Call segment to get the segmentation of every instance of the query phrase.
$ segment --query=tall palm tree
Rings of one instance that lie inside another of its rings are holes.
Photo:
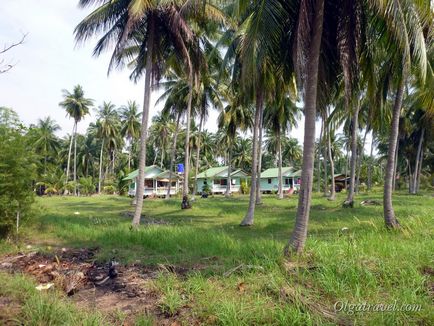
[[[99,173],[98,192],[100,195],[102,187],[103,155],[105,146],[109,148],[115,144],[119,134],[119,117],[114,104],[110,102],[104,102],[99,108],[97,112],[97,121],[96,125],[97,131],[97,135],[101,140],[101,144],[99,164]]]
[[[218,128],[223,131],[224,136],[220,144],[224,144],[228,157],[227,160],[228,169],[227,178],[227,185],[225,194],[226,198],[230,196],[231,177],[231,168],[233,149],[238,130],[245,131],[253,126],[253,113],[250,106],[239,105],[236,101],[236,97],[231,96],[229,100],[230,104],[225,107],[224,111],[221,112],[218,118]]]
[[[271,132],[268,138],[273,135],[275,135],[275,140],[274,144],[275,148],[275,153],[277,153],[278,159],[278,177],[279,181],[278,188],[278,195],[279,199],[283,199],[283,188],[282,165],[282,135],[285,135],[287,131],[294,127],[297,127],[297,120],[300,119],[300,110],[286,94],[290,92],[280,88],[276,88],[276,95],[273,102],[265,108],[264,117],[265,126],[268,127]]]
[[[120,108],[120,116],[122,125],[121,132],[122,136],[127,138],[128,146],[128,171],[132,170],[131,169],[131,165],[133,142],[140,137],[140,124],[141,112],[139,112],[139,105],[134,101],[128,101],[127,105]]]
[[[77,124],[88,114],[90,109],[93,105],[93,100],[85,97],[83,89],[80,85],[76,85],[74,88],[72,93],[66,90],[62,90],[64,100],[58,104],[65,109],[69,117],[74,119],[74,123],[72,135],[69,148],[67,168],[66,175],[66,184],[69,180],[70,161],[72,145],[73,139],[74,141],[74,184],[74,195],[77,195],[77,187],[76,183],[77,177],[76,173],[77,161],[76,140],[77,128]]]
[[[193,34],[186,20],[187,15],[196,10],[196,6],[183,6],[181,11],[181,5],[185,2],[179,2],[127,0],[122,2],[105,1],[93,0],[80,0],[79,4],[84,7],[97,4],[101,4],[76,27],[75,32],[77,41],[84,41],[98,34],[104,34],[95,46],[94,54],[98,56],[103,51],[115,43],[110,69],[116,65],[121,65],[127,62],[132,64],[134,68],[132,76],[136,81],[145,73],[144,99],[141,130],[139,164],[138,185],[136,195],[137,203],[132,223],[134,227],[139,225],[143,204],[143,196],[144,172],[146,161],[147,132],[150,106],[151,80],[160,77],[159,71],[162,67],[163,59],[170,52],[176,52],[182,60],[186,60],[190,78],[190,90],[193,91],[193,69],[188,49],[193,37]],[[191,108],[191,96],[188,107]]]

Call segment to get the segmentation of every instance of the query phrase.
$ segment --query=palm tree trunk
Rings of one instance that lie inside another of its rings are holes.
[[[420,171],[419,167],[420,163],[421,151],[424,138],[425,128],[423,128],[419,140],[415,165],[414,175],[412,180],[410,182],[414,183],[413,184],[412,189],[412,194],[416,194],[417,192],[417,181],[420,176]]]
[[[335,200],[336,198],[335,184],[334,175],[334,162],[332,154],[331,146],[330,127],[328,124],[327,129],[327,141],[328,147],[327,145],[328,153],[328,158],[330,163],[331,177],[331,192],[329,198],[329,200]]]
[[[148,29],[149,27],[149,35],[147,47],[146,66],[145,76],[144,97],[140,142],[140,148],[138,174],[136,188],[136,195],[135,199],[136,203],[135,211],[132,223],[133,227],[139,227],[143,204],[144,187],[146,160],[147,131],[150,106],[151,85],[152,65],[153,50],[154,26],[154,21],[151,15],[149,19]]]
[[[132,171],[131,170],[131,164],[132,148],[132,139],[130,139],[128,140],[129,144],[128,159],[128,172]]]
[[[278,191],[279,193],[279,199],[283,199],[283,185],[282,166],[282,155],[281,136],[281,131],[279,127],[278,133],[278,137],[277,142],[278,140],[278,149],[277,147],[278,153],[278,169],[279,187]]]
[[[359,192],[360,182],[360,178],[362,162],[363,158],[365,145],[366,141],[367,134],[369,129],[370,129],[369,126],[368,126],[365,131],[364,138],[363,137],[362,147],[358,156],[357,181],[356,186],[357,184],[356,191],[358,194]]]
[[[420,180],[422,167],[423,161],[423,149],[422,147],[420,155],[419,164],[417,172],[416,189],[416,193],[420,192],[419,191],[420,185]]]
[[[169,199],[170,197],[171,183],[171,179],[172,173],[174,173],[173,169],[174,165],[175,156],[176,152],[176,146],[178,133],[180,120],[181,116],[181,112],[179,112],[177,117],[175,130],[173,138],[173,142],[171,152],[171,158],[169,172],[170,170],[170,176],[169,180],[170,180],[168,187],[167,193],[165,199]]]
[[[100,154],[99,171],[99,175],[98,190],[98,194],[101,194],[102,178],[102,173],[103,157],[104,139],[102,139],[101,149]]]
[[[162,144],[161,153],[160,162],[160,166],[161,170],[163,167],[164,153],[165,145],[163,140]]]
[[[187,109],[186,123],[185,150],[185,162],[184,171],[183,194],[183,201],[180,208],[191,208],[190,204],[188,200],[188,195],[189,189],[188,184],[190,157],[190,139],[191,111],[193,92],[193,85],[194,81],[192,64],[191,63],[190,58],[188,58],[189,76],[189,91]]]
[[[256,205],[261,205],[262,203],[261,193],[260,184],[261,173],[262,165],[262,147],[263,127],[263,109],[261,109],[260,123],[259,128],[259,143],[257,148],[258,156],[258,164],[257,175],[256,184],[257,182],[256,189]]]
[[[327,163],[327,154],[326,156],[327,146],[326,148],[325,146],[324,151],[322,154],[324,159],[323,161],[324,165],[324,196],[327,197],[328,195],[328,182]],[[324,132],[323,137],[323,142],[325,145],[325,141],[327,138],[326,119],[324,116],[323,121],[323,128]]]
[[[304,141],[303,160],[301,182],[296,220],[294,229],[288,243],[285,248],[285,254],[289,255],[293,252],[300,253],[303,249],[306,241],[312,190],[314,164],[315,138],[315,125],[317,98],[319,58],[323,26],[324,0],[317,0],[315,3],[315,15],[314,20],[308,60],[307,61],[307,72],[305,90],[305,99],[304,97],[305,106],[304,110],[305,116]]]
[[[399,140],[398,138],[396,145],[395,155],[395,159],[393,169],[393,175],[392,186],[392,190],[395,191],[396,187],[396,179],[398,164],[399,145]]]
[[[68,155],[67,166],[66,173],[65,188],[69,180],[70,162],[71,157],[72,147],[74,136],[76,126],[76,122],[74,122],[74,124],[70,141],[70,143]],[[66,188],[65,189],[64,193],[67,194],[68,192]]]
[[[351,150],[350,173],[350,182],[348,194],[346,201],[344,203],[344,207],[353,207],[354,203],[355,184],[356,180],[356,175],[357,153],[357,139],[358,121],[358,117],[360,106],[360,101],[357,99],[357,103],[354,109],[352,119],[351,143]]]
[[[394,175],[394,170],[398,139],[399,127],[399,120],[401,112],[402,103],[406,74],[406,63],[404,63],[404,67],[397,91],[392,115],[392,123],[389,138],[389,144],[384,189],[383,205],[385,222],[386,227],[391,228],[398,228],[400,225],[395,215],[392,202],[392,190]]]
[[[228,153],[228,161],[227,165],[228,165],[227,183],[225,197],[230,197],[231,193],[230,189],[231,187],[231,158],[232,146],[233,145],[229,144]]]
[[[368,184],[367,186],[368,190],[371,190],[372,186],[372,172],[373,156],[374,138],[374,132],[372,132],[372,136],[370,152],[370,159],[368,167]]]
[[[411,195],[413,192],[413,176],[411,168],[411,164],[409,159],[405,158],[406,162],[407,162],[408,174],[408,190]]]
[[[345,172],[345,181],[344,183],[345,187],[345,191],[349,190],[348,189],[348,184],[347,180],[349,167],[349,152],[347,147],[346,151],[346,155]]]
[[[201,135],[204,117],[203,111],[201,114],[199,126],[199,130],[196,149],[196,157],[195,166],[194,189],[193,194],[196,194],[197,192],[197,177],[199,170],[200,155],[201,139]]]
[[[323,124],[321,124],[320,134],[319,138],[318,147],[318,153],[317,172],[317,179],[318,177],[317,186],[317,192],[320,193],[321,191],[321,160],[320,162],[321,154],[321,141],[323,133]]]
[[[74,135],[74,178],[73,176],[74,184],[74,195],[77,196],[77,144],[76,140],[77,132],[77,122],[76,125]]]
[[[258,154],[257,156],[259,142],[258,139],[258,135],[260,124],[261,116],[263,108],[263,95],[262,90],[259,90],[257,94],[256,103],[257,103],[256,108],[252,143],[253,141],[252,150],[252,167],[251,184],[248,209],[245,216],[240,225],[243,226],[249,226],[253,225],[254,221],[254,216],[256,193],[257,182]]]

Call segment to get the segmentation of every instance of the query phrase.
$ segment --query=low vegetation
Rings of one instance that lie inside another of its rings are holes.
[[[147,325],[177,322],[183,324],[249,325],[256,324],[276,325],[329,323],[334,324],[358,323],[363,324],[432,324],[434,317],[432,310],[433,286],[432,254],[434,250],[432,209],[433,198],[427,195],[413,196],[401,193],[394,197],[397,214],[404,228],[398,231],[387,231],[384,227],[381,206],[362,206],[358,204],[352,211],[339,207],[345,196],[340,194],[336,203],[319,196],[314,197],[308,238],[305,253],[291,261],[283,260],[282,252],[288,234],[293,226],[297,196],[280,201],[273,196],[264,196],[263,203],[257,210],[255,227],[245,229],[238,226],[240,217],[244,212],[249,200],[246,196],[238,196],[228,199],[218,196],[206,199],[197,199],[192,209],[187,212],[179,210],[179,200],[145,200],[141,227],[137,230],[130,230],[130,199],[123,197],[111,196],[89,197],[57,197],[37,199],[40,213],[23,227],[22,241],[18,248],[10,243],[3,242],[0,247],[2,252],[31,251],[54,252],[62,247],[97,248],[96,260],[103,264],[113,259],[124,265],[156,269],[143,285],[149,293],[154,293],[150,308],[137,312],[132,316],[121,311],[101,312],[89,306],[84,315],[60,292],[55,291],[55,297],[34,290],[36,283],[31,277],[21,274],[0,274],[3,286],[0,291],[0,299],[6,297],[18,306],[12,319],[31,325],[60,324],[66,320],[75,325],[77,320],[85,324],[121,324],[127,321],[131,324]],[[336,301],[339,305],[364,303],[375,304],[418,305],[415,311],[372,312],[335,311]],[[381,194],[359,195],[360,202],[367,198],[381,201]]]

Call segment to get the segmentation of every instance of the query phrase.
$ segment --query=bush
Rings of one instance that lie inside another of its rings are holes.
[[[240,188],[240,192],[243,194],[248,194],[250,192],[250,188],[247,182],[245,181],[241,181]]]
[[[79,183],[79,188],[80,194],[86,195],[90,195],[94,193],[96,189],[95,185],[94,185],[92,177],[88,176],[90,177],[84,178],[85,177],[80,178]]]
[[[23,136],[24,129],[21,127],[12,128],[4,124],[0,124],[0,238],[5,237],[12,231],[16,222],[17,214],[19,214],[20,219],[26,218],[29,214],[34,198],[32,183],[34,179],[35,167],[32,152],[26,146],[25,136]]]

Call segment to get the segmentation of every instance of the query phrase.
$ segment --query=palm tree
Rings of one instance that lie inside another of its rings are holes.
[[[116,139],[119,133],[119,118],[118,114],[116,110],[116,106],[110,102],[104,102],[102,106],[100,106],[97,115],[97,121],[96,125],[97,131],[97,135],[101,140],[101,144],[99,164],[99,171],[98,192],[100,195],[102,187],[103,155],[104,148],[105,146],[109,147],[116,143]]]
[[[75,33],[77,41],[84,41],[100,33],[104,34],[95,47],[94,54],[98,56],[104,50],[111,46],[112,40],[116,41],[109,70],[116,65],[121,65],[127,62],[132,64],[134,68],[132,76],[136,81],[145,73],[144,101],[141,128],[138,185],[136,195],[137,203],[132,223],[134,227],[139,225],[143,204],[143,196],[144,172],[146,161],[147,132],[150,103],[151,80],[159,77],[160,64],[169,52],[176,52],[181,59],[187,61],[187,71],[189,71],[190,91],[193,92],[193,69],[188,49],[194,35],[185,19],[186,15],[190,13],[188,9],[196,10],[196,6],[184,6],[182,13],[179,3],[159,1],[152,2],[133,0],[129,0],[122,2],[105,2],[82,21],[75,29]],[[99,0],[80,0],[79,4],[83,7],[101,3]],[[188,108],[191,108],[191,95]]]
[[[139,112],[139,108],[138,104],[134,101],[128,101],[127,105],[120,108],[120,116],[122,125],[121,132],[122,136],[127,138],[128,144],[128,171],[132,170],[131,169],[131,164],[133,141],[139,138],[140,134],[140,124],[141,112]]]
[[[172,134],[173,128],[172,122],[169,114],[163,112],[153,117],[151,126],[150,131],[150,140],[151,138],[154,145],[154,147],[159,149],[160,157],[160,166],[162,169],[169,137]]]
[[[50,153],[54,156],[56,155],[60,145],[59,139],[55,136],[55,132],[61,129],[59,125],[53,120],[49,116],[43,119],[39,119],[35,127],[35,132],[33,140],[33,145],[37,152],[41,152],[44,158],[44,174],[46,174],[47,168],[47,160]]]
[[[283,188],[282,165],[282,135],[285,135],[287,131],[294,127],[297,127],[297,121],[300,117],[300,110],[287,95],[288,92],[278,87],[276,90],[276,95],[274,100],[270,105],[266,107],[264,115],[265,126],[272,132],[267,136],[269,145],[274,145],[274,153],[277,153],[278,159],[278,177],[279,181],[278,188],[278,195],[279,199],[283,199]],[[275,141],[271,142],[272,136],[275,136]]]
[[[253,123],[253,113],[250,106],[244,106],[240,105],[236,102],[236,98],[232,95],[229,99],[230,104],[226,106],[223,112],[221,112],[218,118],[218,126],[224,136],[220,138],[220,145],[223,145],[227,154],[227,163],[228,167],[227,180],[227,184],[225,196],[230,197],[231,173],[232,153],[238,130],[245,131],[251,127]]]
[[[58,104],[65,109],[69,117],[74,119],[74,123],[72,135],[69,148],[67,168],[66,175],[66,184],[69,180],[69,175],[70,161],[72,145],[73,140],[75,141],[74,150],[74,195],[77,195],[77,188],[76,183],[77,177],[76,173],[77,161],[76,142],[77,124],[88,114],[90,109],[93,105],[93,100],[89,98],[85,98],[83,89],[80,85],[76,85],[74,88],[72,93],[66,90],[62,90],[64,100]]]

